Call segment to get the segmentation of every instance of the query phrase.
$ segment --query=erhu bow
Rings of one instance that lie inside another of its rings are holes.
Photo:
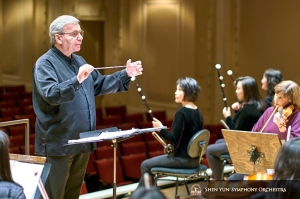
[[[139,92],[140,95],[152,119],[154,119],[154,115],[153,115],[152,111],[147,103],[145,95],[143,95],[142,90],[139,86],[135,80],[137,79],[134,77],[132,77],[131,80],[132,81],[134,82],[138,92]],[[169,144],[166,144],[163,140],[156,132],[152,132],[152,135],[163,145],[165,153],[170,154],[174,153],[173,152],[173,146]]]

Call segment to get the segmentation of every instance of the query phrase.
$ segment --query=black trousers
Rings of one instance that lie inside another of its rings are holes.
[[[49,156],[46,158],[46,162],[51,164],[50,172],[46,182],[46,186],[45,187],[48,195],[50,199],[78,199],[80,194],[81,187],[83,182],[90,153],[82,153],[69,156]]]
[[[206,152],[206,157],[209,165],[212,171],[212,176],[210,177],[217,179],[217,180],[221,180],[223,170],[222,172],[223,165],[222,167],[222,162],[219,157],[223,154],[229,153],[228,149],[224,140],[225,139],[218,139],[215,144],[212,144],[207,147]]]
[[[162,155],[151,158],[143,161],[141,165],[141,172],[142,176],[140,180],[137,188],[144,186],[144,182],[143,177],[146,172],[150,174],[148,175],[151,176],[152,184],[154,181],[154,175],[151,174],[151,169],[154,167],[159,167],[178,168],[193,168],[198,166],[199,164],[199,159],[176,157],[170,157],[166,154],[164,155]]]

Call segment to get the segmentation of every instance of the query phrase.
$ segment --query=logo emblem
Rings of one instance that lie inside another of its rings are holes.
[[[191,191],[191,195],[201,195],[201,186],[198,184],[194,184],[193,186],[192,184]]]

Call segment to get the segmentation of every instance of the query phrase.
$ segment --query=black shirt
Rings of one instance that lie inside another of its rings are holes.
[[[173,144],[174,148],[174,156],[188,158],[190,158],[187,152],[187,147],[190,140],[194,134],[203,129],[203,118],[202,114],[198,108],[194,109],[183,107],[179,109],[178,109],[175,115],[172,126],[172,133],[165,129],[162,129],[160,132],[161,137]]]

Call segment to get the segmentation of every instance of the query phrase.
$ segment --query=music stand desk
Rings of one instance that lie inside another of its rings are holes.
[[[231,158],[234,166],[235,172],[243,174],[253,174],[259,172],[265,172],[269,169],[273,169],[276,158],[279,150],[282,144],[277,134],[269,133],[264,133],[244,131],[231,130],[225,129],[221,129]]]
[[[65,145],[68,145],[77,144],[93,142],[100,142],[106,140],[112,142],[112,147],[114,148],[113,163],[114,176],[113,177],[113,199],[116,199],[116,153],[117,143],[118,143],[126,139],[128,139],[134,137],[135,135],[150,132],[156,131],[162,129],[168,129],[166,128],[168,127],[165,126],[156,128],[134,129],[122,131],[120,129],[119,131],[117,127],[113,127],[105,129],[103,129],[87,132],[80,133],[80,135],[81,139],[75,140],[69,140],[68,144]],[[109,134],[107,133],[111,134],[111,136],[104,138],[101,137],[101,134]],[[125,133],[122,135],[123,131]]]

